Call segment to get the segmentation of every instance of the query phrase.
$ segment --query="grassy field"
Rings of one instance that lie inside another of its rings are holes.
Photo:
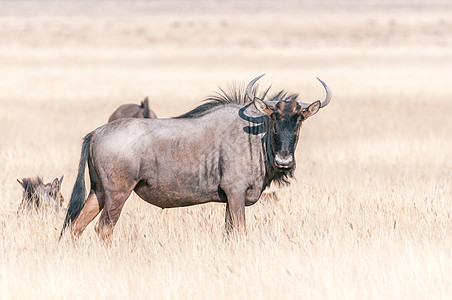
[[[277,299],[282,298],[349,299],[451,299],[452,290],[452,6],[445,1],[398,1],[392,6],[369,1],[330,2],[288,1],[285,7],[266,2],[200,1],[193,7],[183,1],[155,2],[87,2],[83,1],[27,2],[5,1],[0,12],[0,166],[0,299],[21,299],[74,297],[91,298],[165,299],[184,298],[211,299]],[[296,153],[297,165],[296,178],[289,187],[277,189],[278,200],[263,200],[246,209],[248,236],[230,240],[224,239],[224,204],[211,204],[179,209],[160,210],[132,195],[126,203],[109,248],[98,241],[91,224],[75,245],[67,235],[58,244],[58,235],[65,215],[49,212],[16,215],[23,191],[15,179],[41,174],[47,182],[64,174],[63,193],[67,202],[76,176],[82,136],[104,123],[115,108],[124,103],[139,103],[146,95],[159,118],[173,116],[189,110],[219,87],[235,82],[245,83],[263,72],[262,84],[299,93],[306,102],[324,98],[324,90],[314,77],[321,77],[333,91],[333,102],[304,124]]]

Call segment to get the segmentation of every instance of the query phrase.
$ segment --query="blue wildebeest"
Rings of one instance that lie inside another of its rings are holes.
[[[122,118],[148,118],[153,119],[157,118],[156,114],[149,108],[149,102],[147,96],[141,103],[140,105],[134,104],[125,104],[118,107],[112,114],[107,121],[110,122]]]
[[[245,92],[237,90],[208,98],[207,102],[180,116],[170,119],[124,119],[101,126],[85,136],[82,147],[78,173],[61,235],[70,224],[73,239],[78,237],[92,220],[102,211],[95,230],[103,240],[110,237],[126,200],[133,191],[144,200],[161,208],[180,207],[211,202],[227,203],[225,221],[227,230],[245,231],[245,206],[254,204],[259,198],[263,190],[273,182],[283,183],[293,176],[295,165],[294,153],[302,123],[331,101],[331,92],[325,83],[319,79],[326,91],[326,100],[309,103],[298,102],[298,95],[281,91],[265,100],[268,88],[261,99],[255,96],[257,89],[252,87],[262,75],[249,82]],[[86,201],[84,175],[86,161],[88,165],[91,184],[91,189]]]
[[[33,208],[37,209],[45,206],[50,207],[54,207],[57,212],[63,205],[64,199],[61,192],[61,184],[63,179],[62,175],[60,179],[56,178],[50,183],[44,184],[43,180],[38,176],[35,178],[23,178],[21,182],[18,178],[17,180],[24,190],[22,200],[20,205],[18,209],[18,212],[22,211],[25,208]]]

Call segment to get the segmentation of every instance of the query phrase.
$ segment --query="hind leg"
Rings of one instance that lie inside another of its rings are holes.
[[[75,238],[79,237],[91,221],[97,216],[104,206],[104,195],[100,192],[96,193],[95,191],[91,190],[85,203],[80,213],[74,220],[71,225],[71,237]]]
[[[100,217],[98,223],[95,227],[97,233],[101,239],[108,243],[111,241],[111,236],[113,232],[114,227],[118,220],[121,212],[126,201],[132,192],[132,188],[126,192],[121,192],[107,193],[106,198],[105,205]]]

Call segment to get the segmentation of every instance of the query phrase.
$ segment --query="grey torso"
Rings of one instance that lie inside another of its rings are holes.
[[[249,129],[257,125],[239,116],[240,105],[231,104],[216,108],[204,116],[193,118],[171,119],[122,119],[96,129],[92,138],[91,150],[90,171],[94,170],[97,176],[92,176],[92,181],[102,181],[107,188],[116,189],[133,188],[138,195],[146,201],[162,208],[184,206],[209,202],[224,202],[223,190],[235,189],[244,193],[248,205],[257,201],[262,191],[265,173],[264,152],[262,137],[265,132],[251,133]],[[250,106],[244,113],[253,116],[261,116]]]

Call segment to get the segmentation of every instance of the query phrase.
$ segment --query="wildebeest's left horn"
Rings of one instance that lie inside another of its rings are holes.
[[[252,89],[256,81],[258,80],[265,75],[265,73],[261,75],[252,80],[248,85],[246,89],[246,94],[251,101],[253,101],[255,97],[255,95],[253,93]]]
[[[325,89],[326,93],[326,97],[325,98],[321,103],[320,108],[322,108],[329,104],[330,101],[332,97],[332,94],[329,88],[327,85],[325,85],[327,84],[317,77],[316,77],[321,83]],[[309,107],[312,103],[297,102],[304,108]]]
[[[322,81],[322,80],[317,77],[318,80],[320,81],[324,88],[326,92],[326,96],[324,100],[321,103],[321,104],[320,108],[324,107],[329,104],[330,100],[331,100],[332,96],[331,90],[329,88],[326,84],[326,83]]]

